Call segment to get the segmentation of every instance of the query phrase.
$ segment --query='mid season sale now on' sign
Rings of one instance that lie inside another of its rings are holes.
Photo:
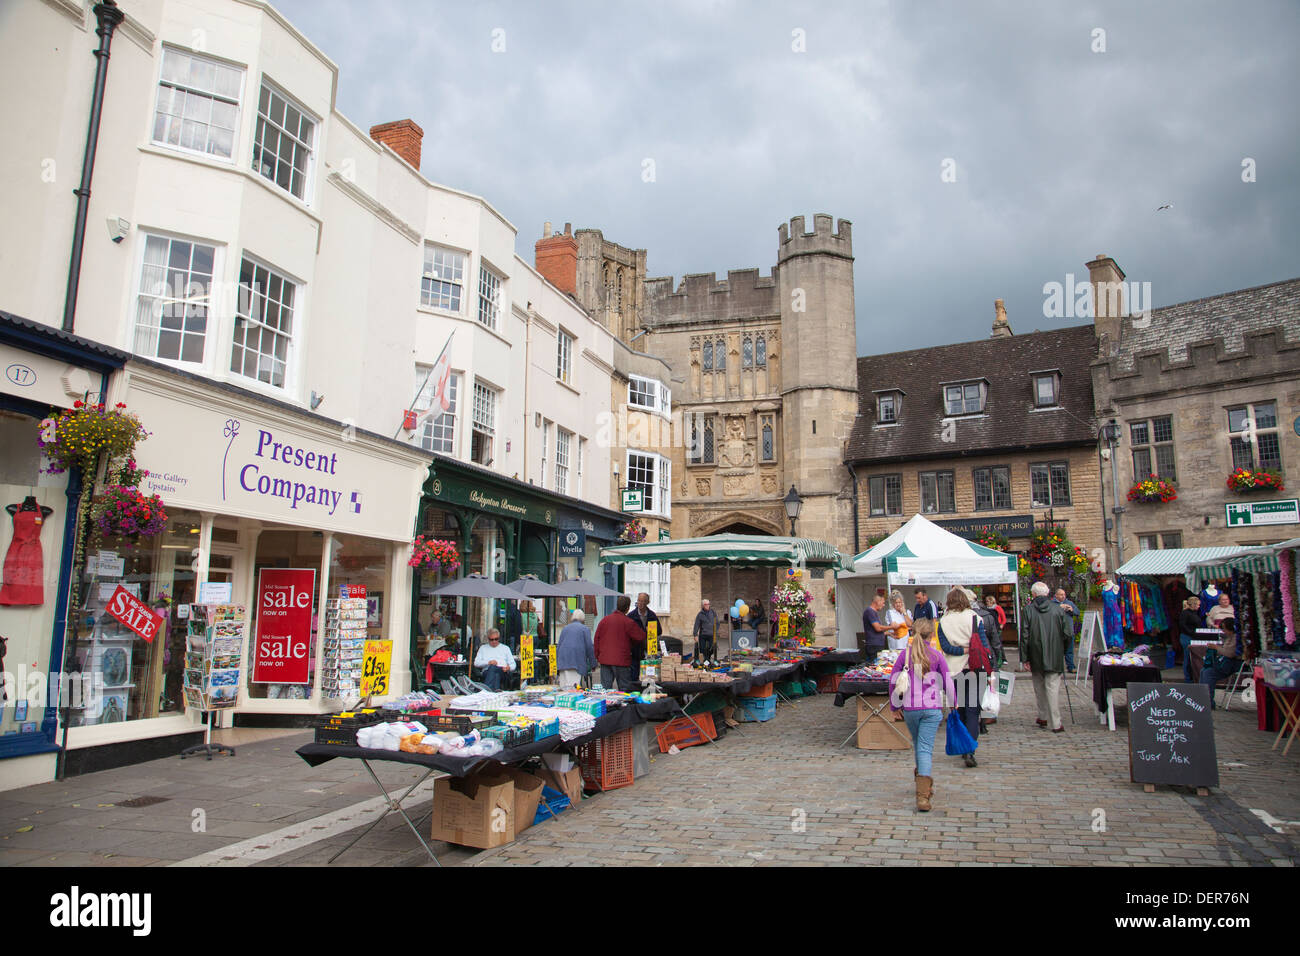
[[[315,574],[314,569],[289,569],[263,568],[258,576],[255,655],[252,678],[253,683],[285,683],[306,684],[309,679],[309,659]]]

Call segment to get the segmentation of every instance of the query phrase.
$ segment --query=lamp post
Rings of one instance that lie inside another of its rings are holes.
[[[803,500],[797,491],[794,485],[792,484],[789,491],[783,500],[786,512],[791,524],[791,537],[795,536],[796,522],[800,512]]]
[[[1113,417],[1101,429],[1101,438],[1109,445],[1114,501],[1113,508],[1116,544],[1116,561],[1114,567],[1118,569],[1123,563],[1124,548],[1122,534],[1122,516],[1126,510],[1120,503],[1118,477],[1117,449],[1120,436],[1120,427]]]

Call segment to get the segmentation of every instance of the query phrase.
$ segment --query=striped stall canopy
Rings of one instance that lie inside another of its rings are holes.
[[[1166,549],[1149,549],[1140,551],[1116,570],[1116,574],[1127,577],[1173,575],[1188,574],[1190,566],[1196,563],[1227,559],[1247,549],[1242,546],[1217,546],[1213,547]]]
[[[828,543],[815,539],[758,535],[720,534],[711,536],[605,547],[601,549],[601,563],[664,562],[681,565],[710,566],[735,565],[739,566],[764,565],[820,567],[851,571],[852,561]]]
[[[1233,571],[1253,573],[1271,573],[1279,570],[1277,554],[1272,545],[1260,547],[1239,549],[1238,553],[1230,557],[1200,561],[1189,565],[1188,570],[1189,585],[1199,589],[1202,582],[1230,577]]]

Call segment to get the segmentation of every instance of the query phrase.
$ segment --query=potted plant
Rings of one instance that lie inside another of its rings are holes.
[[[1227,477],[1226,483],[1228,488],[1237,493],[1245,493],[1257,490],[1271,490],[1280,492],[1285,490],[1283,479],[1280,473],[1264,469],[1252,471],[1245,468],[1239,468]]]
[[[407,566],[421,570],[452,575],[459,569],[461,564],[457,548],[452,541],[434,538],[430,536],[418,535],[412,543],[412,554]]]
[[[648,529],[641,523],[639,519],[633,519],[626,523],[621,530],[618,541],[631,544],[640,543],[644,541],[647,535]]]
[[[1127,496],[1129,501],[1145,503],[1167,503],[1177,499],[1177,492],[1173,483],[1167,480],[1150,474],[1148,477],[1136,483],[1129,491]]]
[[[1005,552],[1009,549],[1009,541],[1005,536],[998,532],[989,529],[985,529],[980,531],[976,538],[976,543],[994,550]]]

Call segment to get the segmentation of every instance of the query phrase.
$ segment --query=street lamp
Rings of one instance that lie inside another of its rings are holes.
[[[795,536],[795,530],[796,522],[800,512],[803,500],[796,490],[793,484],[783,501],[787,515],[791,523],[791,537]]]
[[[1113,509],[1116,546],[1116,559],[1115,568],[1121,567],[1124,559],[1124,547],[1122,533],[1122,516],[1126,510],[1120,503],[1119,495],[1117,449],[1121,435],[1121,426],[1112,418],[1100,428],[1100,437],[1107,443],[1110,453],[1110,462],[1114,500]]]

